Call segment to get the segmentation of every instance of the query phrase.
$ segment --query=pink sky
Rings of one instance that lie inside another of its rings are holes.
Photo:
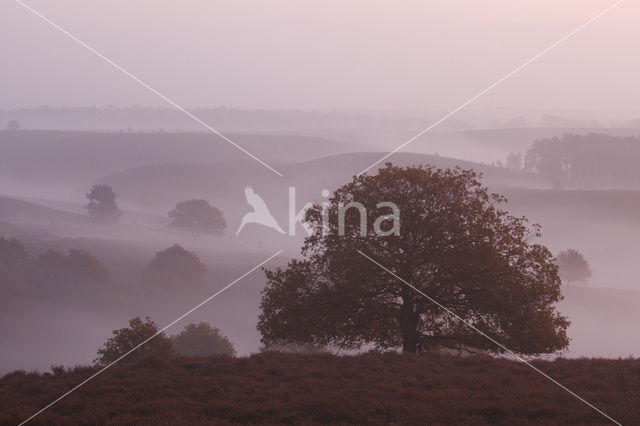
[[[598,13],[615,1],[443,1],[439,2],[313,1],[131,1],[29,0],[29,4],[136,75],[185,106],[225,106],[243,108],[319,108],[423,111],[454,108]],[[640,64],[638,57],[640,4],[629,0],[474,104],[472,109],[499,107],[550,112],[571,111],[588,116],[624,119],[639,118]],[[45,104],[54,106],[115,105],[164,105],[163,102],[10,0],[0,3],[0,58],[0,108],[35,107]]]

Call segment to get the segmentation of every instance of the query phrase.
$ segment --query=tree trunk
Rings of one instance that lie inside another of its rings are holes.
[[[418,349],[418,336],[415,330],[412,332],[408,332],[403,335],[403,353],[417,353]]]
[[[403,334],[402,336],[403,340],[403,353],[417,353],[419,349],[419,334],[417,330],[418,316],[413,310],[411,306],[406,304],[403,306],[404,312],[404,324],[402,324]]]

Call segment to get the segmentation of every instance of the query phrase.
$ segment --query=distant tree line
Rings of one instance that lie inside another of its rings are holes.
[[[0,292],[7,294],[31,294],[49,299],[59,297],[79,297],[98,294],[100,287],[110,281],[110,274],[107,268],[95,257],[85,250],[73,249],[66,253],[55,250],[48,250],[36,256],[31,256],[22,242],[15,239],[0,238]]]
[[[561,137],[557,137],[535,141],[530,149],[526,152],[524,160],[524,169],[529,172],[536,173],[549,178],[557,187],[562,182],[575,186],[590,187],[608,186],[637,187],[640,182],[640,169],[637,164],[640,157],[640,138],[635,136],[623,137],[592,133],[587,135],[567,134]]]
[[[381,349],[400,349],[408,353],[446,349],[461,351],[503,353],[504,347],[495,345],[486,335],[518,353],[532,355],[554,352],[566,348],[569,342],[566,331],[570,321],[556,310],[555,303],[562,298],[557,260],[546,247],[532,241],[532,236],[540,236],[539,227],[502,209],[503,196],[490,193],[473,170],[443,169],[426,166],[400,168],[389,163],[375,175],[361,175],[336,190],[327,206],[315,205],[306,213],[306,220],[315,232],[305,239],[301,259],[291,260],[285,268],[265,270],[267,282],[263,292],[258,328],[266,349],[305,352],[331,349],[358,350],[367,345]],[[99,349],[97,363],[110,363],[158,332],[158,335],[138,355],[172,356],[174,352],[197,355],[206,352],[200,342],[216,340],[230,354],[229,346],[218,330],[204,324],[193,324],[172,339],[166,337],[151,320],[131,319],[128,328],[115,330],[112,337]],[[93,280],[108,280],[108,271],[97,259],[85,252],[71,250],[67,255],[50,251],[32,261],[22,244],[14,240],[0,240],[0,266],[11,274],[13,269],[4,267],[4,259],[18,270],[26,263],[26,270],[44,271],[42,278],[45,282],[67,274],[88,274]],[[156,253],[143,276],[148,282],[180,287],[203,278],[207,269],[194,253],[176,245]],[[224,221],[221,212],[202,199],[179,203],[171,214],[175,225],[188,229],[223,229]],[[394,203],[400,211],[402,232],[380,235],[374,227],[387,228],[396,220],[390,215],[363,231],[360,208],[349,209],[340,224],[338,210],[357,201],[365,211],[376,211],[381,200]],[[107,217],[115,217],[115,192],[106,185],[95,185],[89,195],[91,211],[99,211]],[[325,223],[325,207],[329,218],[335,218]]]
[[[113,284],[109,269],[96,257],[87,251],[80,249],[72,249],[66,252],[50,249],[35,256],[31,255],[23,243],[17,239],[0,237],[0,307],[6,302],[25,296],[44,297],[49,299],[97,300],[103,293],[108,284]],[[183,289],[200,282],[208,270],[196,254],[177,244],[156,253],[142,274],[142,281],[148,285],[157,286],[167,289]]]

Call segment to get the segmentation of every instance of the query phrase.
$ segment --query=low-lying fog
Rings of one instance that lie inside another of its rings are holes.
[[[176,133],[105,133],[21,130],[0,132],[0,236],[19,238],[33,259],[51,249],[65,254],[72,249],[86,250],[109,269],[109,281],[95,291],[78,291],[70,283],[62,284],[66,297],[44,297],[12,287],[2,274],[0,324],[0,373],[16,369],[45,369],[54,364],[87,364],[95,358],[97,349],[110,335],[112,329],[124,327],[132,316],[148,316],[163,326],[280,249],[285,251],[266,266],[271,269],[298,255],[305,232],[299,224],[293,237],[253,224],[247,225],[238,236],[234,235],[244,214],[251,210],[245,199],[244,188],[249,185],[265,200],[279,224],[288,232],[289,187],[295,188],[296,212],[308,201],[323,201],[322,189],[334,190],[381,157],[380,150],[390,149],[393,144],[380,141],[364,145],[365,137],[340,140],[338,131],[309,132],[305,135],[237,134],[232,137],[283,174],[281,178],[211,135]],[[613,181],[591,185],[556,182],[542,173],[506,164],[509,153],[525,153],[537,139],[564,135],[566,128],[527,128],[439,133],[431,135],[409,152],[396,153],[387,160],[399,165],[432,164],[436,166],[472,168],[483,173],[483,180],[493,191],[505,194],[511,200],[505,207],[542,225],[542,241],[555,253],[571,248],[582,251],[594,274],[587,282],[566,286],[559,308],[573,321],[568,333],[573,340],[565,356],[623,357],[640,354],[640,345],[635,328],[640,320],[640,285],[637,278],[637,255],[640,251],[640,182],[634,174],[624,186]],[[241,355],[260,350],[259,334],[255,329],[261,290],[265,280],[262,270],[256,271],[167,331],[174,335],[190,322],[207,321],[227,334]],[[194,252],[208,268],[203,279],[187,286],[152,285],[143,279],[154,254],[176,244]],[[223,212],[227,227],[221,236],[205,236],[167,228],[169,211],[180,201],[202,197]],[[87,219],[86,196],[93,184],[111,185],[123,214],[117,224],[100,226]],[[599,130],[621,136],[638,133],[632,129]],[[594,129],[574,129],[573,134],[588,134]]]

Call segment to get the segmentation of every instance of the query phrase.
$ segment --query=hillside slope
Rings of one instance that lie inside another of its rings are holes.
[[[570,134],[580,134],[599,133],[617,136],[628,136],[638,134],[640,128],[632,127],[521,127],[511,128],[446,131],[439,127],[430,132],[426,133],[414,141],[406,148],[412,152],[433,154],[438,153],[444,156],[453,157],[471,161],[485,162],[504,161],[510,152],[524,152],[529,149],[535,140]],[[381,129],[377,128],[345,129],[326,129],[314,131],[310,129],[306,134],[315,134],[321,137],[354,142],[371,146],[383,151],[391,151],[404,142],[412,138],[439,117],[421,123],[418,127]]]
[[[111,133],[55,131],[24,131],[14,132],[0,131],[0,192],[14,193],[51,198],[51,191],[62,192],[76,190],[101,177],[121,170],[148,164],[175,162],[213,165],[234,162],[248,163],[246,168],[264,169],[269,173],[273,173],[231,144],[218,136],[206,133]],[[271,165],[276,166],[290,162],[302,161],[335,153],[363,149],[356,145],[319,138],[293,135],[255,134],[227,134],[232,141]]]
[[[77,214],[50,208],[34,203],[0,195],[0,221],[5,220],[15,224],[25,223],[42,224],[48,224],[52,221],[71,222],[81,223],[88,222],[88,218],[84,215]]]
[[[233,211],[237,209],[244,210],[243,187],[252,185],[265,200],[270,197],[287,207],[288,187],[296,187],[299,200],[317,200],[322,189],[335,189],[351,180],[353,176],[381,158],[385,153],[358,152],[333,155],[306,161],[291,163],[278,168],[285,176],[280,177],[263,168],[247,163],[234,162],[212,165],[197,163],[177,163],[149,164],[128,169],[103,177],[99,181],[112,185],[121,200],[132,205],[165,211],[179,200],[191,197],[205,197],[215,204]],[[534,187],[544,187],[548,183],[534,175],[441,156],[410,153],[396,153],[388,160],[399,166],[420,165],[431,165],[444,168],[457,166],[483,172],[483,182],[489,185]],[[385,164],[379,164],[369,172],[373,173]]]

